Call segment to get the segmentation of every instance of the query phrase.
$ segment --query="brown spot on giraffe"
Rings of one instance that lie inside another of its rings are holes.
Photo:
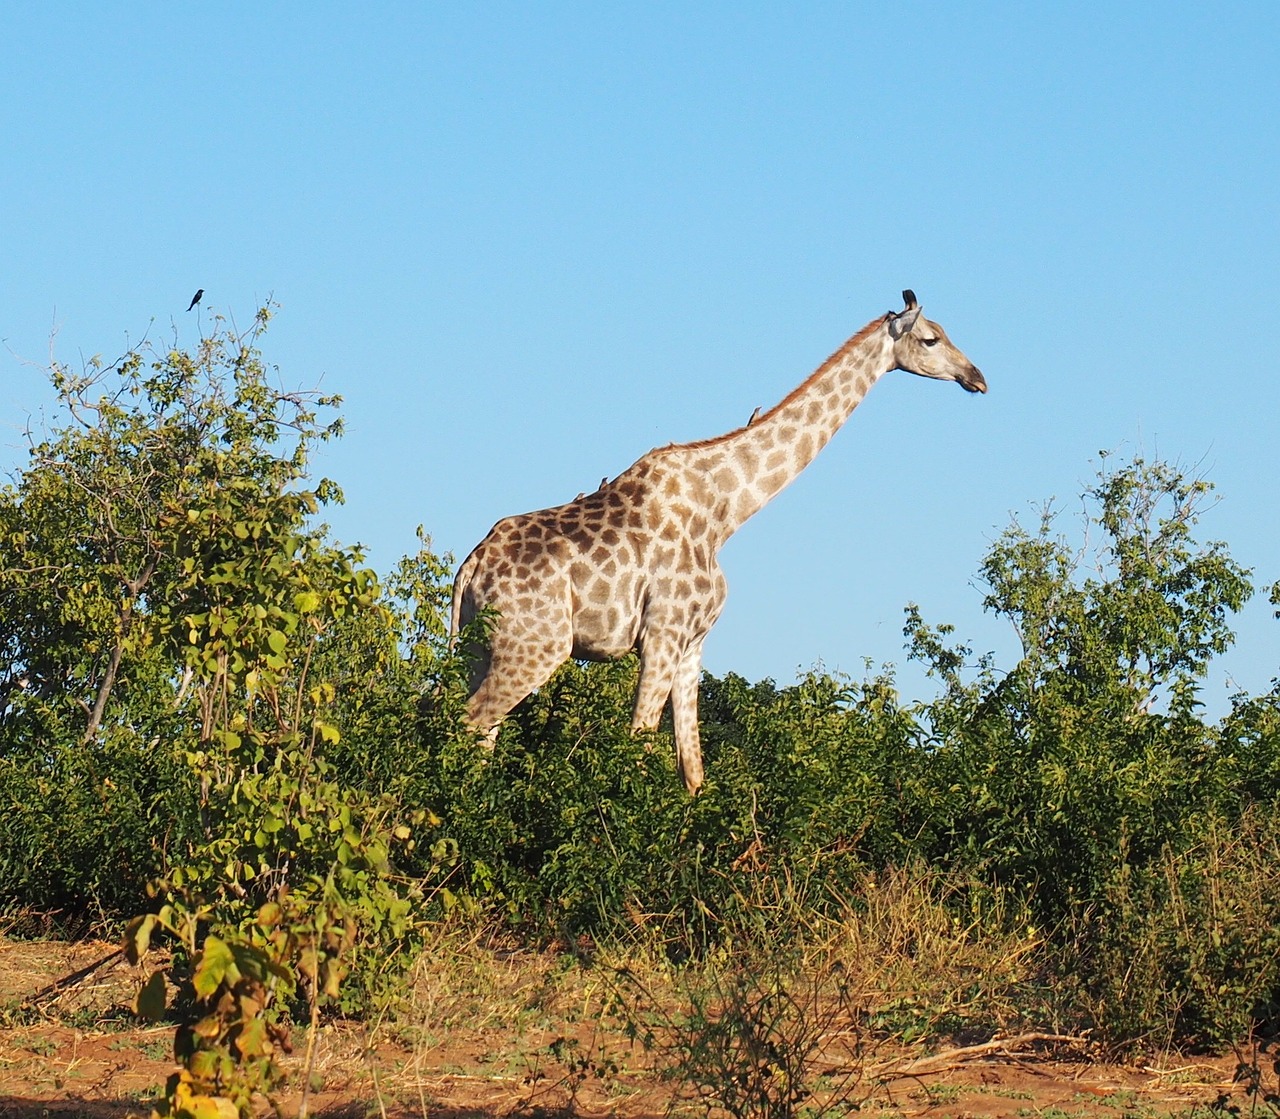
[[[986,392],[984,377],[937,324],[923,318],[913,292],[904,291],[905,309],[870,321],[775,407],[737,430],[713,439],[654,449],[596,492],[561,506],[501,520],[461,564],[454,585],[450,630],[456,634],[486,608],[496,615],[487,643],[476,646],[468,719],[491,740],[504,716],[570,656],[606,660],[637,649],[641,665],[632,719],[632,729],[655,728],[668,698],[672,707],[678,771],[691,794],[704,780],[696,711],[702,644],[725,604],[726,584],[717,560],[718,550],[737,528],[795,478],[818,454],[881,376],[894,369],[959,384],[969,392]]]

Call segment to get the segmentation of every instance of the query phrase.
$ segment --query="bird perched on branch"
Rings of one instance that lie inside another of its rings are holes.
[[[199,304],[204,293],[204,289],[200,288],[194,295],[187,309],[188,312],[198,304]]]

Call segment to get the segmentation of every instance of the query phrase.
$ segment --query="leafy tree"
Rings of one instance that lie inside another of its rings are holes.
[[[1210,660],[1233,641],[1226,618],[1241,607],[1252,591],[1247,571],[1234,562],[1222,543],[1198,544],[1191,535],[1211,486],[1162,463],[1137,461],[1103,473],[1086,494],[1090,546],[1078,553],[1055,530],[1055,515],[1046,511],[1035,533],[1015,523],[998,539],[982,564],[987,609],[1011,622],[1021,644],[1021,659],[1001,678],[986,659],[974,680],[965,683],[961,669],[971,651],[947,644],[948,630],[930,628],[911,607],[906,628],[912,654],[945,682],[946,692],[928,711],[935,731],[941,812],[949,816],[947,846],[1007,880],[1033,886],[1051,914],[1096,897],[1107,874],[1121,862],[1149,860],[1165,843],[1177,840],[1194,811],[1219,795],[1221,783],[1216,736],[1196,716],[1198,691]]]
[[[7,685],[3,716],[8,726],[38,705],[71,706],[79,713],[77,730],[86,744],[99,740],[111,698],[121,679],[147,652],[157,634],[146,624],[154,604],[173,602],[175,587],[201,557],[181,556],[176,542],[197,502],[220,487],[284,493],[303,476],[311,445],[340,431],[340,421],[320,425],[316,410],[336,404],[337,398],[277,389],[255,346],[271,315],[264,307],[244,334],[217,328],[190,354],[174,346],[163,353],[146,343],[107,367],[95,357],[81,374],[55,363],[50,377],[66,422],[30,448],[30,464],[0,494],[0,615],[4,620],[0,677]],[[288,495],[288,500],[310,511],[341,496],[329,482]]]
[[[0,799],[9,825],[0,839],[0,892],[38,908],[133,909],[145,881],[159,869],[159,851],[194,818],[186,808],[197,794],[180,748],[209,734],[213,712],[194,708],[213,693],[193,690],[192,648],[219,660],[219,598],[236,579],[252,581],[258,543],[284,532],[323,582],[324,551],[304,520],[341,495],[331,482],[302,487],[310,449],[341,430],[338,421],[321,423],[317,414],[337,399],[279,389],[256,347],[271,314],[265,307],[242,334],[219,321],[193,352],[143,344],[108,366],[94,358],[80,374],[56,363],[49,373],[59,406],[51,432],[31,443],[29,461],[0,492]],[[267,646],[280,639],[282,605],[264,600],[255,605],[254,631]]]
[[[157,932],[176,941],[167,979],[180,990],[175,1051],[183,1067],[170,1081],[161,1114],[245,1115],[281,1081],[277,1055],[288,1043],[287,1017],[299,1002],[309,1011],[313,1047],[321,1006],[364,1007],[421,934],[421,883],[399,872],[397,860],[412,854],[428,882],[451,858],[448,842],[418,843],[437,819],[359,781],[340,781],[324,751],[342,745],[341,715],[360,716],[359,685],[340,671],[342,648],[375,651],[355,668],[370,678],[399,659],[396,621],[359,552],[332,544],[314,515],[341,494],[330,481],[306,485],[309,449],[340,429],[316,418],[337,399],[278,390],[255,345],[270,315],[264,308],[249,332],[239,335],[219,322],[194,353],[137,348],[116,364],[75,376],[56,366],[52,379],[70,421],[32,448],[32,461],[0,498],[0,600],[5,616],[0,677],[19,685],[7,693],[0,750],[0,792],[17,809],[0,844],[5,887],[27,905],[37,896],[82,907],[93,901],[119,910],[157,874],[158,908],[131,921],[125,943],[139,961]],[[165,1012],[167,974],[157,972],[139,994],[138,1011],[154,1016]],[[132,798],[117,798],[115,815],[93,810],[90,801],[128,773]],[[21,860],[54,869],[44,884],[20,876]],[[39,847],[68,839],[69,859]]]

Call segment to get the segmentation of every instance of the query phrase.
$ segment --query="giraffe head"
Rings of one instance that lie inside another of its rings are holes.
[[[909,289],[903,292],[905,310],[899,313],[889,312],[886,325],[893,343],[894,367],[920,376],[958,382],[966,391],[986,393],[987,387],[983,374],[950,340],[941,326],[923,317],[914,293]]]

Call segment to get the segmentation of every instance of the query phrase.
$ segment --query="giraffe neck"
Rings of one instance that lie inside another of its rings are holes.
[[[807,467],[857,407],[876,380],[893,367],[892,346],[884,317],[873,321],[855,335],[785,399],[750,425],[721,437],[681,448],[689,453],[689,465],[703,480],[723,542]]]

